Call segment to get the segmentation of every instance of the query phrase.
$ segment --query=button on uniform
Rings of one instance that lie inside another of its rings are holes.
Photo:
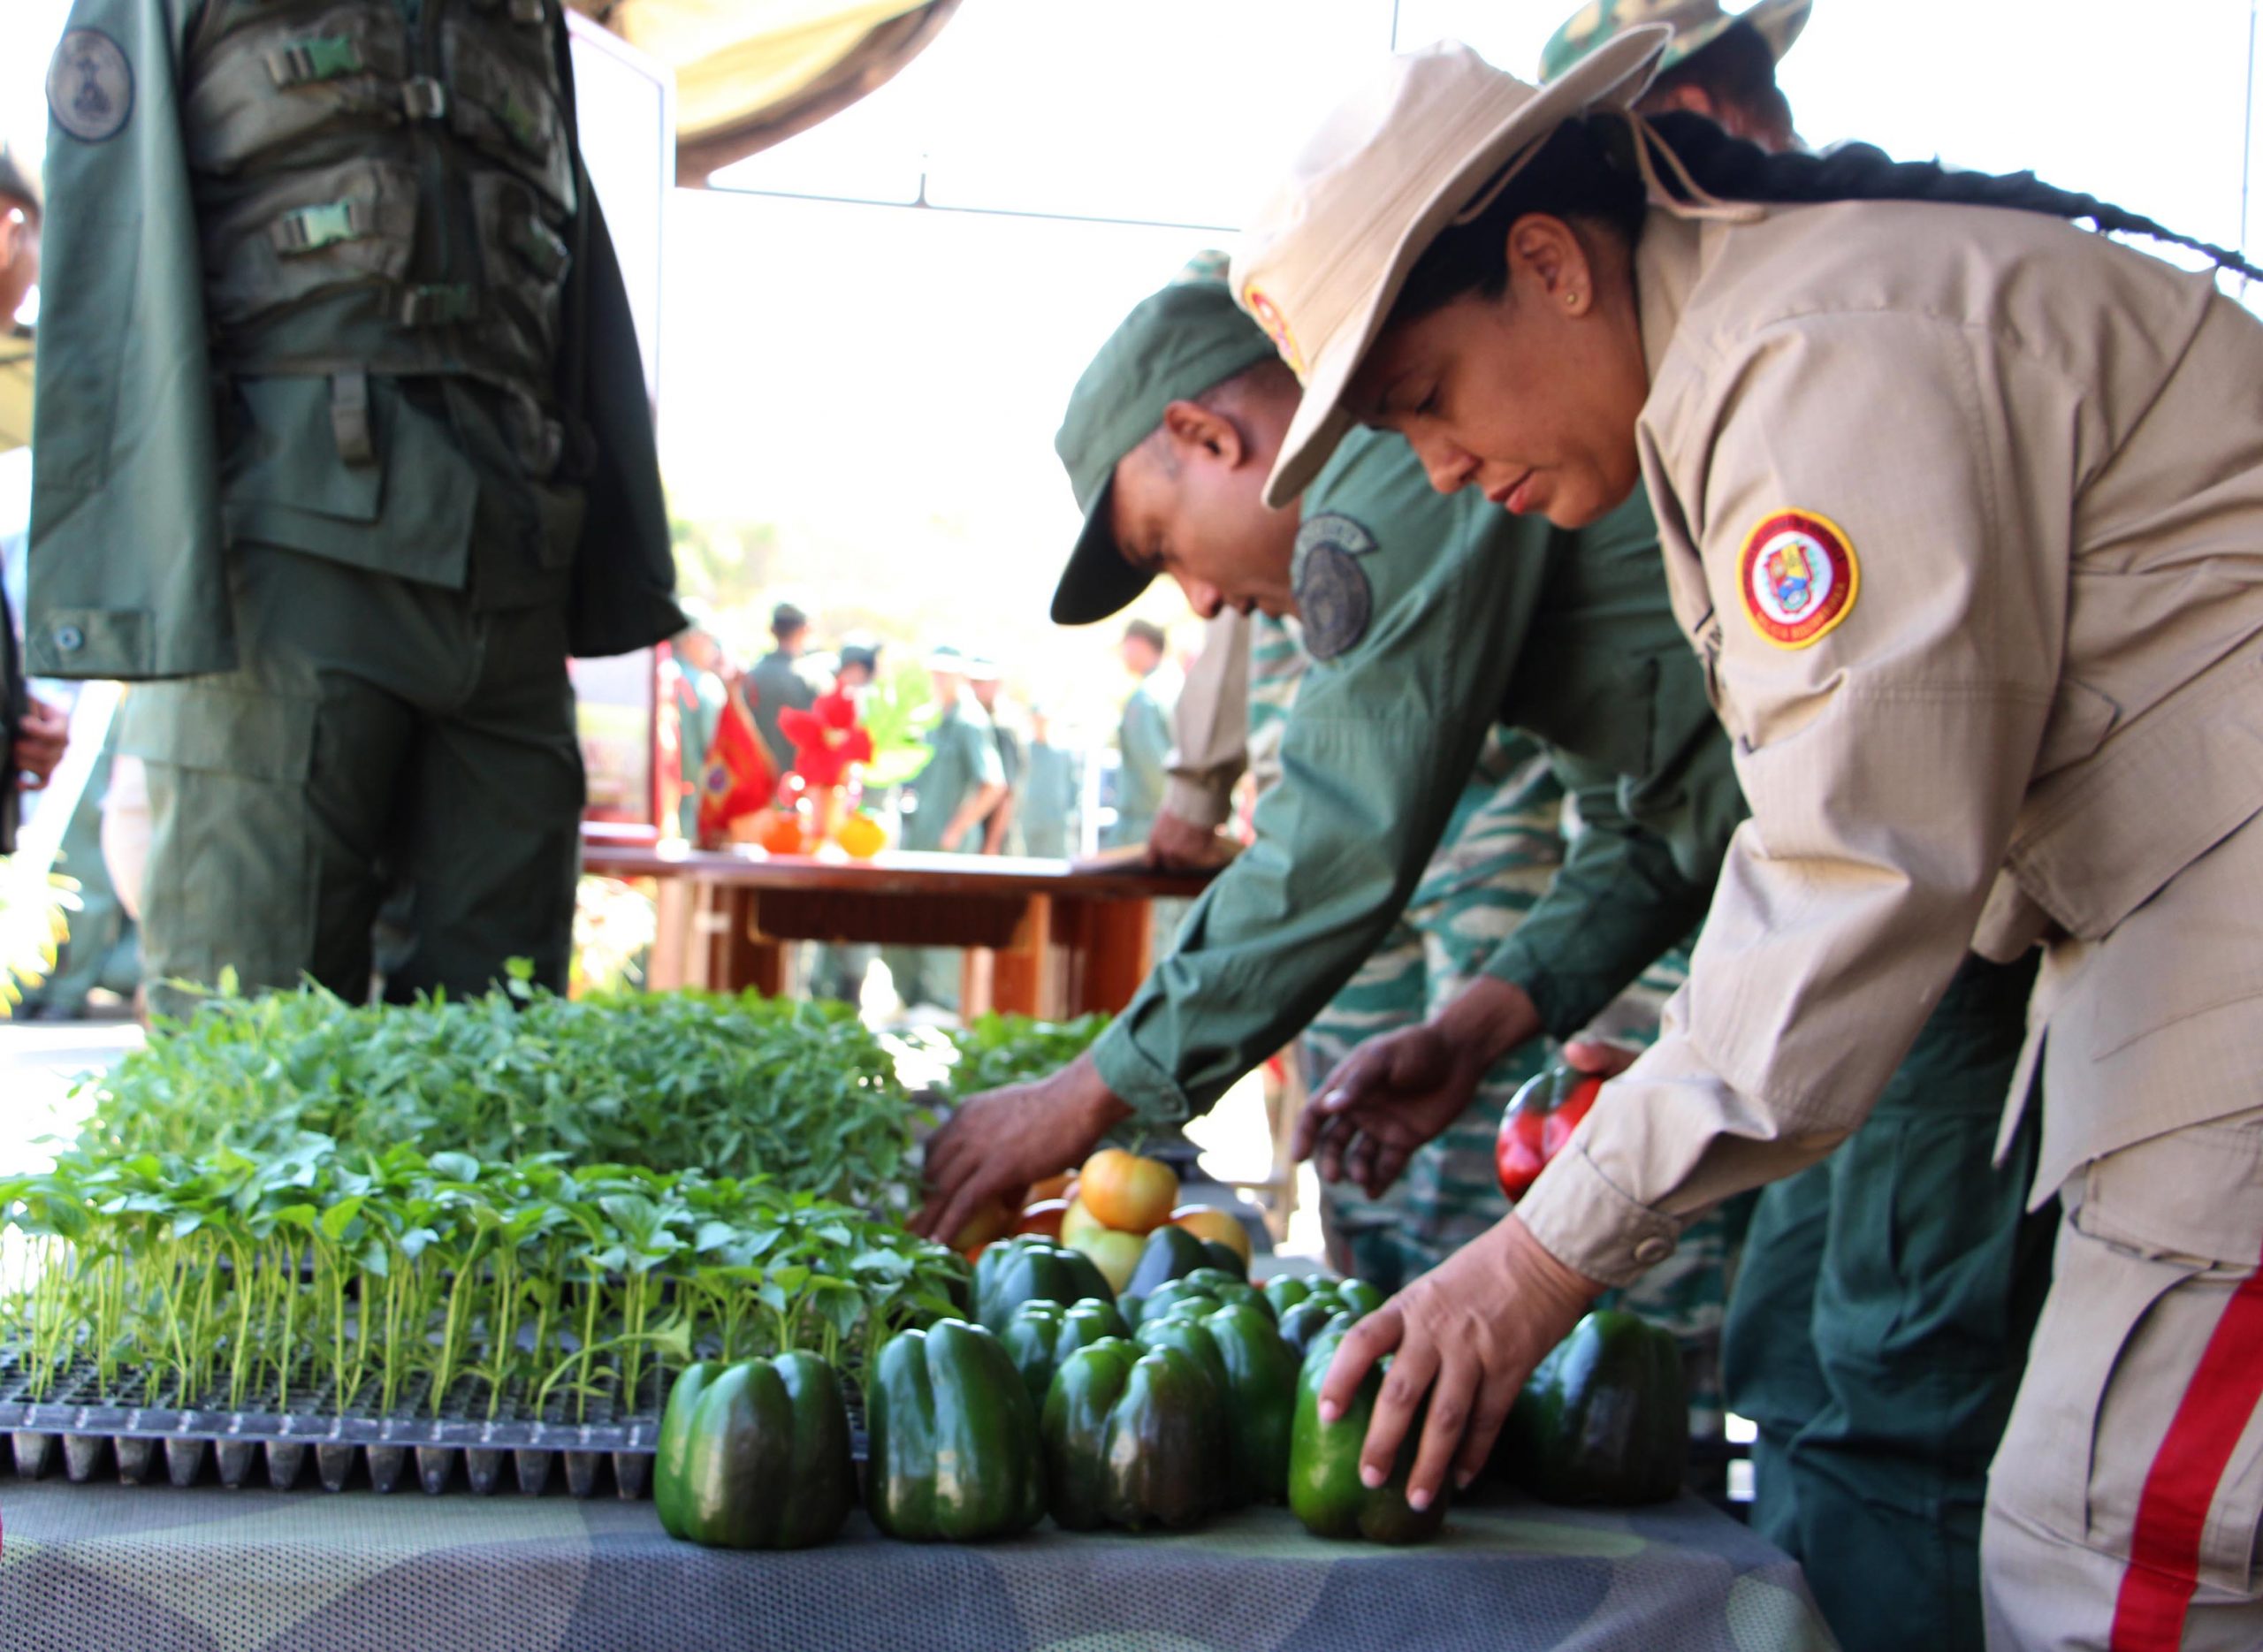
[[[1652,1237],[1642,1240],[1634,1246],[1632,1252],[1634,1260],[1643,1268],[1654,1266],[1665,1259],[1672,1250],[1672,1243],[1663,1237]]]

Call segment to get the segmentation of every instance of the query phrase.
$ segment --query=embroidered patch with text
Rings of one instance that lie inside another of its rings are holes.
[[[1850,540],[1832,520],[1809,511],[1780,510],[1764,516],[1746,537],[1739,562],[1739,590],[1744,612],[1756,631],[1772,644],[1787,649],[1807,648],[1835,628],[1851,611],[1859,590],[1860,570]]]
[[[1373,535],[1355,520],[1337,513],[1326,513],[1306,519],[1296,537],[1292,578],[1306,651],[1316,660],[1329,661],[1350,651],[1365,637],[1373,613],[1372,587],[1358,560],[1378,549]]]

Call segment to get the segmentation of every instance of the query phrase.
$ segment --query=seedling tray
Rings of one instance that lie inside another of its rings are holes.
[[[368,1389],[340,1408],[324,1385],[310,1382],[286,1410],[182,1405],[170,1393],[153,1393],[140,1374],[120,1374],[104,1393],[91,1361],[65,1370],[34,1400],[27,1374],[12,1355],[0,1354],[0,1430],[10,1436],[17,1476],[36,1479],[57,1466],[75,1483],[114,1471],[120,1483],[142,1484],[162,1476],[178,1487],[197,1483],[210,1464],[224,1487],[264,1484],[285,1490],[315,1479],[332,1491],[358,1487],[390,1493],[408,1478],[434,1495],[460,1483],[484,1496],[512,1484],[522,1495],[540,1495],[556,1483],[575,1497],[593,1497],[607,1488],[625,1500],[647,1495],[659,1427],[659,1382],[647,1381],[643,1406],[621,1415],[606,1401],[593,1399],[577,1418],[573,1400],[553,1401],[538,1418],[507,1396],[490,1419],[484,1392],[468,1383],[464,1404],[445,1403],[435,1416],[425,1394],[407,1388],[389,1412],[373,1408]]]
[[[522,1495],[542,1495],[556,1485],[575,1498],[591,1498],[607,1488],[624,1501],[648,1496],[666,1384],[658,1376],[646,1380],[636,1411],[619,1415],[609,1400],[593,1398],[576,1419],[572,1400],[553,1400],[538,1419],[507,1395],[493,1418],[487,1417],[484,1391],[473,1383],[433,1416],[421,1382],[407,1389],[391,1411],[372,1410],[368,1389],[346,1408],[334,1407],[327,1385],[312,1382],[288,1409],[182,1406],[137,1374],[120,1374],[105,1394],[92,1361],[76,1363],[50,1383],[42,1398],[29,1398],[29,1374],[13,1354],[0,1352],[0,1432],[8,1435],[17,1477],[35,1480],[58,1467],[70,1481],[82,1483],[114,1472],[118,1483],[196,1485],[210,1469],[225,1488],[260,1485],[285,1490],[316,1481],[331,1492],[357,1488],[389,1494],[408,1480],[434,1496],[461,1486],[484,1496],[511,1485]],[[860,1405],[853,1390],[850,1397],[854,1457],[862,1463],[867,1452]]]

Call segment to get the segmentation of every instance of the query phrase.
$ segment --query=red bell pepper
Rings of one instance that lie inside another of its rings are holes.
[[[1512,1200],[1522,1198],[1567,1140],[1591,1108],[1604,1080],[1558,1065],[1535,1077],[1520,1087],[1504,1114],[1497,1142],[1497,1174],[1504,1193]]]

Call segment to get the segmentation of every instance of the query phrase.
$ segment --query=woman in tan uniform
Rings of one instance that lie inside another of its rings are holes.
[[[2072,227],[2070,217],[2176,240],[2147,221],[2034,182],[1890,164],[1873,152],[1772,158],[1688,118],[1628,116],[1665,35],[1638,31],[1535,89],[1452,46],[1405,57],[1323,125],[1234,261],[1234,289],[1307,385],[1270,495],[1292,499],[1355,420],[1405,433],[1435,482],[1577,527],[1648,486],[1678,616],[1703,659],[1750,805],[1665,1037],[1618,1082],[1515,1214],[1361,1325],[1330,1372],[1331,1402],[1396,1347],[1366,1454],[1371,1473],[1389,1465],[1426,1394],[1416,1496],[1481,1465],[1519,1384],[1600,1288],[1625,1283],[1670,1253],[1688,1221],[1724,1197],[1811,1164],[1855,1128],[1969,946],[1997,958],[2046,952],[2007,1133],[2038,1077],[2046,1125],[2035,1197],[2063,1200],[2054,1284],[1992,1481],[1983,1557],[1993,1644],[2130,1648],[2263,1646],[2256,1551],[2263,1501],[2263,327],[2197,276]]]

